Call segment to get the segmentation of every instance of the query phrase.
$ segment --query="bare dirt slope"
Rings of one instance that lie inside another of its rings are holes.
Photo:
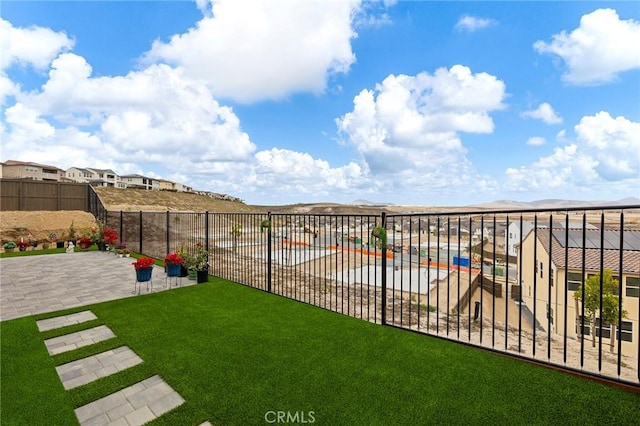
[[[95,225],[95,220],[92,214],[81,211],[4,211],[0,213],[0,239],[3,243],[7,241],[18,241],[22,238],[26,241],[32,239],[45,240],[52,232],[57,234],[58,238],[62,240],[68,235],[70,227],[72,223],[77,233],[81,234],[83,230],[87,229]]]
[[[206,211],[215,212],[242,212],[261,211],[242,202],[236,201],[219,199],[204,195],[192,193],[161,191],[153,191],[138,189],[122,189],[103,187],[94,188],[108,210],[119,211],[192,211],[202,212]]]
[[[108,210],[139,211],[201,211],[224,212],[247,212],[260,210],[237,201],[217,199],[203,195],[162,191],[153,191],[99,187],[96,191]],[[95,218],[89,213],[82,211],[1,211],[0,216],[0,242],[36,239],[42,241],[48,237],[51,232],[56,233],[61,240],[68,236],[71,223],[79,236],[96,224]]]

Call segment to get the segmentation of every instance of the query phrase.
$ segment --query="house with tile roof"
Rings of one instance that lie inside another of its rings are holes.
[[[639,353],[640,339],[639,325],[640,309],[640,231],[627,229],[575,229],[540,228],[530,230],[518,248],[518,274],[520,285],[521,301],[535,316],[537,326],[556,335],[574,339],[584,336],[586,341],[591,339],[588,323],[582,320],[580,303],[574,297],[575,292],[588,277],[598,274],[603,270],[610,269],[614,278],[619,282],[617,294],[621,296],[622,308],[627,314],[618,327],[612,328],[611,324],[602,324],[596,328],[596,338],[602,335],[603,345],[608,347],[613,328],[615,329],[614,344],[616,348],[620,339],[622,354],[637,357]]]

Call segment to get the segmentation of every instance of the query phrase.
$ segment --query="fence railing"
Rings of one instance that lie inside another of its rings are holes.
[[[563,209],[565,210],[469,211],[416,214],[357,215],[147,212],[108,212],[107,221],[133,249],[161,259],[168,253],[202,243],[209,252],[209,274],[360,319],[432,335],[545,364],[638,387],[640,383],[640,206]]]

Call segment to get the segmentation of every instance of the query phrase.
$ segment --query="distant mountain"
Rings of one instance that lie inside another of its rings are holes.
[[[358,199],[360,200],[356,200],[351,203],[352,205],[361,206],[390,206],[394,205],[393,203],[383,202],[374,202],[366,200],[364,200]]]
[[[628,198],[621,199],[612,203],[612,205],[640,205],[640,198],[634,197],[626,197]]]
[[[597,200],[588,201],[580,200],[546,199],[528,202],[524,202],[509,200],[499,200],[487,203],[473,205],[472,207],[496,209],[535,209],[539,208],[550,209],[560,209],[564,208],[585,207],[609,206],[640,205],[640,199],[635,197],[628,197],[617,201]]]

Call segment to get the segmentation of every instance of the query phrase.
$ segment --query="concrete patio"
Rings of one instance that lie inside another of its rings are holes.
[[[3,321],[39,313],[52,312],[67,308],[76,307],[134,296],[135,270],[132,264],[134,258],[120,258],[109,252],[88,251],[83,252],[4,258],[0,259],[0,320]],[[170,288],[165,286],[166,276],[163,268],[155,266],[152,277],[153,291],[163,291]],[[196,282],[185,277],[177,279],[184,285],[191,285]],[[146,286],[142,285],[142,294],[146,294]],[[175,287],[175,277],[172,281]]]

